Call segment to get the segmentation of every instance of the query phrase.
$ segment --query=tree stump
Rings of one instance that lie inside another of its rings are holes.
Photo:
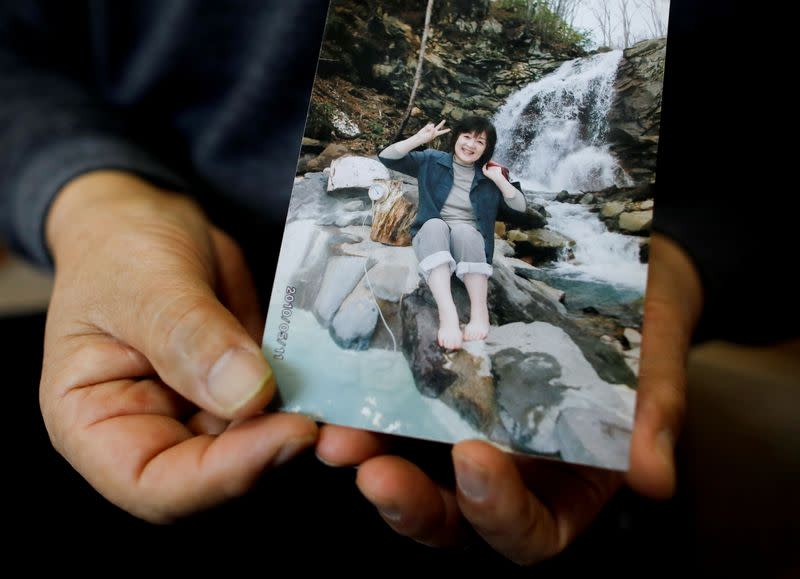
[[[385,188],[385,193],[382,198],[374,203],[373,209],[371,233],[370,239],[391,246],[407,246],[411,244],[410,228],[417,212],[416,203],[404,194],[402,181],[396,180],[376,180],[372,185]]]

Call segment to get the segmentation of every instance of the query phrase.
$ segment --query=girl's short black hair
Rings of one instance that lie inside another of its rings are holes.
[[[451,131],[450,152],[454,152],[456,143],[460,135],[465,133],[479,135],[485,132],[486,138],[486,148],[483,154],[478,161],[478,165],[482,166],[490,160],[493,156],[497,140],[497,135],[495,127],[489,119],[481,116],[470,116],[464,118],[456,123]]]

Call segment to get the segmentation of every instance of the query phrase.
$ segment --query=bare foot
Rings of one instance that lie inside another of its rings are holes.
[[[465,341],[481,340],[485,339],[488,334],[490,324],[489,323],[488,315],[484,318],[483,316],[473,317],[464,329],[463,337]]]
[[[440,311],[439,319],[440,325],[438,332],[438,342],[441,347],[450,350],[459,350],[462,346],[462,335],[456,310],[454,307],[452,312],[444,312]]]
[[[484,340],[488,334],[490,324],[487,300],[488,286],[488,277],[482,274],[466,273],[463,280],[468,292],[470,299],[470,321],[465,327],[463,336],[464,340],[471,341]]]

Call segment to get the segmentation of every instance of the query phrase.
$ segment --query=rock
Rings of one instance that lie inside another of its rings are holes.
[[[623,332],[623,336],[627,341],[631,348],[638,347],[641,343],[642,337],[640,333],[636,329],[630,328],[625,328]]]
[[[595,197],[594,195],[590,193],[586,193],[580,198],[579,203],[582,205],[590,205],[594,203],[595,201]]]
[[[449,367],[443,350],[437,345],[438,327],[438,315],[435,303],[427,287],[421,287],[403,299],[401,313],[403,331],[402,340],[402,348],[411,368],[417,389],[425,396],[437,398],[459,377]]]
[[[483,342],[465,342],[462,350],[445,354],[448,360],[447,369],[455,373],[456,378],[441,396],[440,400],[457,411],[461,416],[475,428],[487,434],[497,430],[499,421],[495,395],[494,381]]]
[[[636,383],[636,378],[625,363],[621,354],[610,346],[587,334],[574,322],[565,315],[566,310],[562,304],[554,302],[550,297],[543,293],[529,280],[515,274],[512,268],[502,263],[495,262],[493,275],[489,281],[489,302],[492,306],[490,316],[493,325],[500,325],[518,322],[545,322],[562,329],[579,348],[585,357],[601,378],[607,382],[632,385]]]
[[[649,238],[643,238],[640,244],[639,255],[639,259],[640,263],[648,263],[649,259],[649,248],[650,246],[649,242]]]
[[[638,357],[625,357],[625,361],[633,373],[633,374],[638,376],[639,373],[640,361]]]
[[[619,215],[618,223],[620,230],[630,233],[641,234],[645,234],[649,232],[652,224],[653,214],[652,210],[640,211],[625,212]]]
[[[367,261],[365,257],[343,256],[333,256],[327,263],[319,291],[313,306],[313,311],[322,326],[328,327],[333,317],[345,299],[352,291],[363,277]]]
[[[539,229],[545,227],[547,223],[544,207],[538,204],[532,202],[526,198],[526,207],[525,212],[521,212],[511,211],[507,212],[503,218],[503,222],[512,225],[521,229]]]
[[[557,359],[546,352],[524,353],[513,347],[503,349],[492,355],[492,372],[496,377],[497,403],[502,412],[501,418],[516,447],[521,448],[529,448],[538,431],[538,427],[546,422],[547,409],[558,407],[563,401],[567,388],[557,382],[563,372]],[[558,447],[554,444],[546,447],[538,446],[537,451],[545,453],[554,453],[558,451]]]
[[[327,186],[328,193],[339,189],[362,188],[369,188],[375,180],[389,180],[390,176],[388,169],[377,160],[360,156],[345,156],[337,159],[332,163]]]
[[[613,202],[608,202],[603,205],[600,212],[601,216],[608,219],[616,217],[625,210],[625,203],[616,201],[611,201]]]
[[[349,154],[349,150],[345,144],[334,142],[326,146],[321,153],[307,162],[304,167],[305,171],[314,172],[319,172],[330,166],[333,161],[338,158]]]
[[[556,420],[566,408],[588,408],[611,413],[620,424],[632,423],[633,408],[630,401],[634,396],[633,390],[604,381],[572,337],[561,328],[548,322],[531,322],[515,322],[491,328],[485,345],[492,362],[492,372],[496,377],[495,385],[499,393],[507,387],[511,389],[506,400],[515,400],[507,406],[526,409],[508,412],[505,407],[501,408],[501,420],[512,437],[514,447],[552,455],[560,451],[561,443],[556,431]],[[623,363],[626,373],[631,370]]]
[[[571,462],[621,470],[627,470],[632,429],[616,416],[598,409],[566,408],[560,414],[556,423],[556,435],[558,439],[562,458]]]
[[[359,284],[341,305],[333,318],[330,328],[330,333],[335,342],[342,348],[357,350],[366,350],[369,346],[379,315],[375,300],[364,279]]]
[[[395,65],[385,64],[379,64],[381,63],[372,65],[372,75],[377,79],[388,78],[394,73],[395,69]]]
[[[404,294],[408,284],[408,279],[411,272],[409,267],[400,264],[380,262],[369,270],[368,277],[374,293],[376,297],[382,300],[393,302],[399,302]],[[416,276],[416,270],[412,275]]]
[[[347,114],[340,110],[338,110],[333,112],[330,122],[337,136],[344,138],[354,138],[360,135],[361,131],[357,124],[349,118]]]
[[[623,352],[623,355],[627,358],[638,360],[640,359],[641,352],[640,347],[631,347],[630,349]]]
[[[326,147],[325,143],[317,139],[307,137],[303,137],[301,145],[302,148],[307,148],[316,150],[321,151]]]
[[[327,178],[324,173],[308,173],[304,178],[296,182],[293,188],[288,215],[288,221],[303,220],[309,220],[314,222],[318,225],[336,225],[340,227],[344,227],[352,224],[367,225],[371,224],[371,217],[366,190],[359,188],[338,190],[333,194],[325,194]]]
[[[484,34],[490,34],[497,35],[503,32],[503,26],[495,18],[491,17],[483,21],[481,28],[481,32]]]
[[[657,155],[660,122],[666,38],[640,42],[625,50],[618,70],[614,88],[616,95],[608,116],[609,127],[608,138],[610,148],[622,167],[636,184],[646,184],[653,180]]]
[[[571,199],[571,195],[568,191],[564,190],[562,190],[557,195],[556,194],[555,201],[560,202],[567,202]]]
[[[297,266],[293,273],[289,284],[296,288],[294,307],[311,310],[316,299],[320,288],[319,280],[323,278],[325,269],[329,262],[331,249],[331,235],[326,231],[317,227],[308,221],[294,221],[287,224],[281,251],[281,260]]]
[[[529,282],[543,294],[549,297],[553,302],[564,303],[566,292],[552,287],[543,282],[534,279],[530,279]]]
[[[644,210],[653,209],[654,205],[654,201],[652,199],[648,199],[639,203],[639,208],[640,210]]]
[[[541,263],[558,259],[562,251],[576,243],[574,241],[554,231],[546,229],[536,229],[527,231],[514,230],[507,232],[507,239],[514,244],[516,257],[528,255],[533,256],[535,263]]]

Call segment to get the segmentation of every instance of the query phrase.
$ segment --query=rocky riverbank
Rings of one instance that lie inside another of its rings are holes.
[[[288,283],[297,288],[293,307],[308,310],[343,350],[397,349],[403,353],[421,395],[443,401],[489,439],[512,448],[594,464],[624,464],[630,432],[638,355],[638,331],[604,315],[602,324],[571,312],[564,305],[566,294],[535,278],[539,268],[515,256],[514,242],[498,236],[489,291],[491,329],[486,341],[466,343],[464,349],[449,353],[436,346],[437,312],[430,290],[420,282],[414,252],[407,244],[391,245],[373,241],[375,210],[367,194],[369,183],[392,183],[413,201],[416,192],[415,179],[383,169],[376,161],[360,157],[361,169],[354,168],[354,157],[346,157],[324,172],[310,173],[297,179],[289,212],[290,219],[284,244],[290,243],[298,259]],[[469,311],[466,289],[456,280],[453,294],[462,317]],[[350,164],[349,172],[336,166]]]

